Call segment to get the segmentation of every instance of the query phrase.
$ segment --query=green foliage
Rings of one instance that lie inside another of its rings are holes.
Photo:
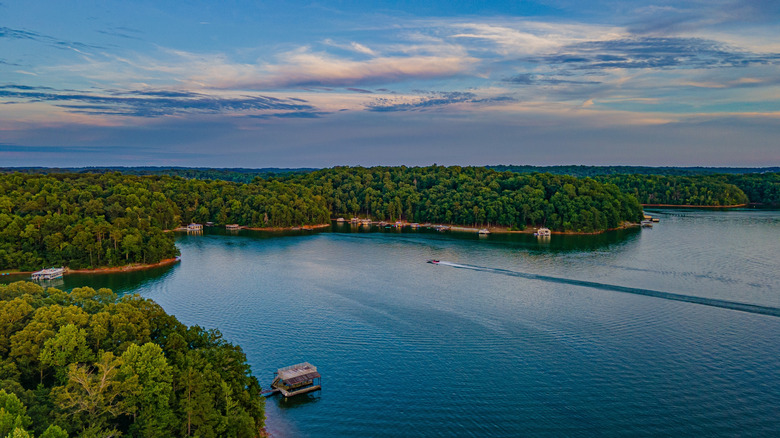
[[[23,431],[31,424],[32,420],[27,414],[27,409],[18,397],[12,393],[8,393],[4,390],[0,390],[0,436],[4,437],[8,435],[15,436],[12,432],[19,430]]]
[[[56,425],[50,425],[38,438],[68,438],[68,435],[66,431],[60,427]]]
[[[336,216],[349,215],[363,215],[377,220],[446,223],[476,226],[502,226],[519,229],[531,226],[546,226],[553,229],[592,232],[618,227],[625,221],[640,221],[642,214],[641,207],[633,197],[622,193],[615,186],[601,183],[589,178],[581,179],[563,175],[539,174],[523,175],[511,172],[501,172],[479,167],[449,167],[435,166],[419,168],[402,167],[347,168],[341,167],[288,177],[284,180],[310,187],[326,201],[328,209]]]
[[[170,401],[173,395],[172,382],[172,371],[159,345],[147,343],[140,347],[136,344],[132,344],[121,356],[122,362],[120,372],[124,381],[135,381],[135,386],[124,395],[129,407],[135,411],[135,420],[131,428],[136,434],[146,437],[157,437],[170,435],[167,431],[172,420],[173,415],[170,406]]]
[[[574,165],[544,166],[512,165],[486,166],[497,171],[510,171],[520,173],[534,173],[539,172],[580,177],[592,177],[610,175],[654,175],[677,176],[695,176],[719,174],[756,174],[780,171],[779,167],[753,168],[719,167],[660,167],[638,166],[596,166]]]
[[[155,263],[178,254],[172,233],[163,232],[190,222],[225,224],[233,223],[260,228],[288,227],[326,223],[336,215],[364,215],[379,220],[447,223],[478,226],[489,225],[523,229],[529,226],[543,226],[564,231],[601,231],[641,218],[641,208],[632,198],[610,186],[591,179],[552,174],[501,172],[485,168],[436,166],[417,168],[397,167],[353,168],[340,167],[312,172],[289,172],[267,179],[256,177],[247,183],[162,176],[135,176],[116,173],[92,174],[40,174],[0,173],[0,269],[36,270],[43,267],[64,265],[74,269],[142,263]]]
[[[112,173],[101,175],[74,175],[0,174],[0,269],[36,270],[48,266],[68,266],[75,269],[136,263],[154,263],[178,254],[172,235],[161,230],[177,226],[179,222],[177,207],[160,192],[162,183],[155,178],[139,178]]]
[[[152,301],[133,295],[119,297],[108,289],[78,288],[69,293],[24,282],[0,286],[0,309],[10,310],[0,314],[0,329],[7,340],[0,356],[0,435],[61,437],[72,436],[195,436],[210,437],[233,436],[258,436],[263,426],[264,406],[259,384],[252,374],[241,349],[224,341],[218,331],[185,326]]]
[[[614,175],[597,178],[602,181],[617,185],[623,192],[633,194],[643,204],[692,205],[713,206],[720,206],[746,204],[749,200],[745,193],[736,186],[727,182],[725,176],[721,175],[689,176],[632,175],[631,175]]]
[[[740,188],[747,196],[752,203],[756,203],[770,205],[780,205],[780,173],[763,173],[759,174],[728,175],[725,177],[728,182]]]

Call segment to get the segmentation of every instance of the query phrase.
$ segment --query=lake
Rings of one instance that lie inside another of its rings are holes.
[[[780,317],[722,308],[721,301],[746,303],[769,309],[780,309],[780,212],[764,210],[659,210],[651,213],[662,220],[651,229],[626,230],[594,236],[554,236],[546,242],[529,235],[477,235],[423,231],[360,232],[346,225],[320,232],[265,233],[244,231],[231,235],[213,228],[204,234],[178,237],[183,262],[176,266],[126,274],[68,276],[59,287],[110,287],[119,292],[136,292],[155,301],[186,324],[219,329],[229,341],[242,345],[255,375],[266,388],[277,368],[305,361],[317,365],[322,375],[323,390],[315,395],[286,401],[278,397],[266,400],[268,430],[276,437],[402,436],[437,437],[462,436],[768,436],[780,432]],[[695,297],[708,305],[642,295],[645,290]],[[438,265],[426,263],[429,258],[443,261]]]

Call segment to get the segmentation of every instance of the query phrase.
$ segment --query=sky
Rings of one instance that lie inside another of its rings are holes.
[[[0,0],[0,166],[63,166],[326,167],[334,166],[527,164],[532,165],[780,166],[780,0],[723,0],[309,1],[118,1]]]

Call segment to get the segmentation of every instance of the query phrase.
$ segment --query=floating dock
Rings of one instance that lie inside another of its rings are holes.
[[[316,367],[307,362],[302,363],[278,369],[275,378],[271,384],[271,390],[263,392],[266,396],[277,392],[281,393],[284,397],[290,397],[315,391],[321,390],[321,376],[318,372]]]
[[[64,267],[60,267],[58,268],[50,268],[39,271],[32,273],[31,278],[33,280],[50,280],[60,278],[62,278],[64,273]]]

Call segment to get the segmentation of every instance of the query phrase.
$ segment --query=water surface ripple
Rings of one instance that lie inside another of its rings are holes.
[[[535,280],[595,288],[604,290],[620,292],[698,304],[746,312],[780,317],[780,308],[770,307],[732,301],[686,295],[648,289],[642,289],[610,284],[542,275],[538,274],[532,274],[502,269],[484,267],[480,266],[459,264],[446,261],[441,261],[436,264],[458,268],[467,269]]]
[[[526,235],[490,236],[428,232],[362,232],[345,226],[323,233],[302,232],[279,234],[242,232],[234,236],[211,228],[199,236],[179,236],[182,263],[165,269],[106,276],[66,276],[63,289],[86,285],[139,293],[154,300],[186,324],[220,329],[227,340],[241,345],[260,384],[268,386],[277,368],[306,360],[318,366],[323,378],[323,390],[315,396],[289,400],[267,399],[268,431],[275,437],[519,437],[777,436],[780,429],[780,317],[732,310],[732,303],[771,309],[780,308],[780,221],[777,211],[663,211],[652,213],[662,220],[652,228],[588,236],[556,236],[545,242]],[[451,269],[426,263],[429,258],[495,270]],[[691,304],[691,296],[700,304],[728,302],[727,307]]]

